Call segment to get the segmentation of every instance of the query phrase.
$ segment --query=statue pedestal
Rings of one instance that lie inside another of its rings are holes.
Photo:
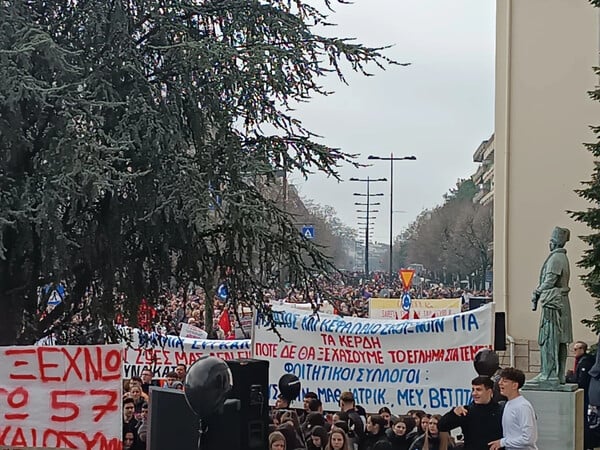
[[[560,385],[560,390],[548,390],[543,387],[523,386],[522,395],[531,402],[537,415],[538,433],[537,447],[541,450],[583,450],[584,421],[583,416],[583,410],[584,394],[582,389],[577,389],[577,384]]]

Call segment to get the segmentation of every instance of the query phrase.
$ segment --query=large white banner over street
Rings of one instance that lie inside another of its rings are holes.
[[[323,402],[325,410],[338,410],[341,391],[352,391],[357,402],[369,412],[376,412],[381,406],[388,405],[396,413],[404,413],[410,409],[421,409],[431,412],[444,412],[452,407],[468,403],[470,399],[470,380],[477,375],[473,366],[474,355],[482,348],[491,348],[493,336],[493,305],[489,304],[475,310],[443,317],[417,320],[385,320],[342,317],[324,314],[315,315],[282,306],[273,306],[274,315],[281,337],[274,333],[259,315],[255,321],[252,345],[254,358],[270,360],[270,403],[277,397],[277,382],[284,373],[296,374],[302,382],[302,392],[315,391]]]

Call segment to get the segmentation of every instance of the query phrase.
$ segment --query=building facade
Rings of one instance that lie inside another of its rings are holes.
[[[473,201],[485,205],[492,203],[494,195],[494,134],[488,140],[484,140],[479,146],[475,152],[472,160],[480,164],[475,174],[471,177],[478,189]]]
[[[531,312],[531,293],[538,283],[540,269],[548,253],[549,238],[554,225],[571,229],[571,240],[566,246],[571,264],[571,302],[575,339],[593,343],[598,339],[579,320],[593,316],[594,303],[579,279],[583,272],[576,266],[586,247],[579,236],[591,233],[584,225],[573,220],[567,212],[586,209],[589,205],[573,191],[590,178],[594,162],[591,153],[586,150],[582,143],[595,141],[589,125],[600,125],[600,104],[591,100],[587,93],[600,83],[591,68],[599,65],[600,37],[599,12],[586,0],[497,0],[495,121],[493,178],[494,206],[494,295],[498,310],[506,312],[507,332],[513,342],[514,365],[528,372],[534,372],[540,367],[536,341],[538,332],[539,312]]]

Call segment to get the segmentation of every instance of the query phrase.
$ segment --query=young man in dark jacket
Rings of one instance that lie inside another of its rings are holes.
[[[353,444],[360,445],[360,443],[363,439],[365,435],[365,424],[362,420],[361,416],[358,412],[352,392],[348,391],[340,393],[340,404],[341,412],[347,414],[348,420],[347,422],[349,431],[348,436]]]
[[[464,447],[468,450],[488,450],[490,442],[502,438],[503,434],[502,425],[502,417],[503,407],[493,400],[493,382],[488,376],[479,376],[472,380],[472,392],[473,402],[469,405],[456,407],[444,415],[438,424],[438,430],[450,432],[453,428],[461,427],[464,438]]]
[[[584,394],[585,398],[584,402],[586,407],[585,410],[587,413],[588,395],[590,380],[589,370],[593,367],[595,361],[593,356],[587,353],[587,343],[582,341],[578,341],[573,344],[573,349],[575,360],[574,370],[567,371],[566,376],[566,383],[574,383],[578,384],[578,387],[584,390]]]
[[[583,412],[584,420],[584,448],[589,449],[597,446],[600,442],[600,437],[598,434],[598,423],[594,423],[590,426],[588,412],[590,404],[592,405],[591,411],[593,412],[592,417],[598,412],[596,399],[594,403],[590,402],[590,387],[592,384],[597,385],[599,372],[597,367],[593,370],[597,360],[597,356],[595,357],[587,353],[587,343],[580,341],[573,343],[573,350],[575,358],[574,370],[566,371],[566,383],[576,383],[584,392]]]

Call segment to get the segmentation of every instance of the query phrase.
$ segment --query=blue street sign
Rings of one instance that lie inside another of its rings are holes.
[[[402,297],[402,309],[407,312],[410,311],[411,303],[411,298],[409,294],[407,293],[405,293]]]
[[[62,301],[57,291],[56,290],[52,292],[47,302],[47,305],[50,306],[55,306],[59,305]]]
[[[218,295],[220,299],[225,300],[228,298],[228,289],[225,283],[224,283],[220,285],[217,290],[217,295]]]
[[[211,182],[209,182],[209,192],[212,198],[213,200],[214,198],[214,203],[212,202],[209,203],[209,210],[211,211],[215,211],[215,204],[220,207],[222,206],[222,199],[218,192],[215,192],[215,191]]]
[[[63,300],[65,295],[65,290],[63,284],[58,284],[55,288],[50,294],[48,298],[47,305],[50,306],[56,306],[60,304]],[[52,285],[48,285],[45,287],[45,291],[48,292]]]
[[[315,238],[315,233],[314,226],[310,225],[311,226],[303,226],[302,229],[302,235],[307,239],[311,239],[311,240]]]

